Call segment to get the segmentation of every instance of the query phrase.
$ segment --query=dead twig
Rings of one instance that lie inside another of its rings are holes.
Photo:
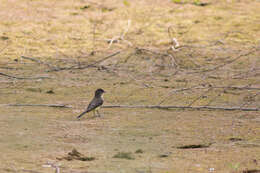
[[[55,67],[47,63],[42,61],[35,58],[25,56],[21,56],[22,59],[26,59],[31,61],[36,62],[36,63],[45,65],[51,69],[55,69],[58,67]]]
[[[212,88],[208,88],[207,91],[206,91],[198,97],[196,98],[188,105],[189,107],[193,105],[193,104],[199,100],[204,96],[211,91],[212,91]]]
[[[222,92],[218,94],[209,100],[207,104],[204,106],[208,106],[213,102],[219,97],[220,97],[225,93],[223,92]]]
[[[158,105],[160,105],[164,102],[171,96],[176,93],[188,90],[195,89],[204,89],[206,88],[199,85],[195,85],[197,86],[188,87],[190,88],[185,88],[175,89],[169,92],[166,97],[159,102]]]
[[[251,76],[251,77],[254,76],[260,75],[260,73],[257,71],[260,71],[260,68],[253,68],[248,71],[244,72],[239,72],[238,74],[234,74],[232,77],[232,79],[240,79],[247,78]]]
[[[258,49],[254,49],[252,50],[247,52],[243,54],[238,55],[237,57],[222,64],[221,64],[209,69],[198,71],[188,72],[187,74],[201,73],[214,71],[219,69],[227,65],[231,64],[241,58],[252,54],[258,51]]]
[[[145,48],[141,48],[137,47],[136,50],[136,52],[141,51],[143,51],[147,52],[151,54],[155,54],[159,55],[163,57],[167,57],[167,56],[171,58],[172,62],[172,66],[178,68],[178,66],[177,62],[174,57],[170,54],[166,52],[161,52],[151,49]]]
[[[198,86],[194,86],[187,88],[185,88],[175,89],[169,92],[165,98],[160,101],[158,105],[160,105],[167,100],[167,98],[171,97],[173,94],[184,91],[195,89],[224,89],[241,90],[260,90],[260,88],[254,87],[242,86],[244,87],[232,86],[210,86],[212,85],[207,86],[197,85]],[[200,99],[199,97],[198,99]],[[195,101],[197,101],[196,99]],[[189,106],[191,106],[190,104]]]
[[[245,102],[239,107],[242,108],[245,106],[249,106],[247,105],[253,104],[251,103],[255,101],[253,101],[259,94],[260,96],[260,92],[259,92],[255,94],[250,96],[250,98],[251,100]]]
[[[245,88],[249,86],[239,87],[232,86],[232,84],[231,84],[227,86],[218,86],[212,87],[212,85],[209,86],[215,89],[222,89],[220,93],[219,93],[208,101],[209,102],[205,105],[203,106],[208,106],[213,102],[219,97],[223,96],[223,94],[227,91],[224,89],[231,89],[235,90],[236,89],[242,90],[242,88]],[[219,83],[221,81],[220,79]]]
[[[0,48],[0,53],[8,47],[8,44],[6,44],[1,50]]]
[[[260,88],[256,87],[250,87],[244,86],[244,87],[230,86],[213,86],[210,88],[221,88],[225,89],[240,90],[260,90]]]
[[[138,83],[140,82],[138,81],[140,81],[141,84],[146,88],[153,88],[153,86],[151,86],[148,84],[146,84],[146,83],[139,80],[137,79],[133,76],[129,74],[128,73],[128,77],[132,79]]]
[[[167,106],[151,105],[111,105],[109,106],[102,106],[102,108],[140,108],[157,109],[167,109],[165,110],[172,109],[179,109],[196,110],[217,110],[234,111],[238,110],[243,111],[260,111],[260,108],[249,108],[231,107],[222,107],[204,106],[195,106],[197,107],[189,106],[177,106],[171,105]]]
[[[41,173],[41,172],[33,170],[25,169],[20,170],[24,173]],[[19,170],[19,172],[20,172],[20,171]]]
[[[126,29],[124,31],[120,36],[114,36],[114,37],[110,39],[106,39],[106,40],[109,44],[108,49],[112,46],[113,43],[116,43],[120,41],[121,40],[125,42],[130,46],[132,46],[132,43],[129,41],[125,40],[125,38],[124,38],[128,31],[131,25],[131,20],[128,20]]]
[[[35,107],[33,106],[38,107],[47,107],[62,108],[71,108],[71,106],[69,106],[62,104],[6,104],[3,106],[10,106],[23,107],[27,107],[31,106],[29,107]]]
[[[50,77],[43,77],[45,76],[37,77],[19,77],[10,75],[0,72],[0,75],[11,78],[21,80],[25,79],[23,80],[28,80],[43,79],[50,79]]]
[[[120,53],[122,52],[120,51],[118,51],[101,59],[90,64],[83,66],[74,66],[76,65],[69,67],[64,67],[58,68],[48,71],[49,72],[57,71],[70,70],[84,69],[92,67],[97,67],[96,65],[110,58],[119,54]]]

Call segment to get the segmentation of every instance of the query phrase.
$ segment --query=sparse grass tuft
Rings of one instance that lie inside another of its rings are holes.
[[[65,156],[60,158],[56,158],[59,160],[65,160],[70,161],[74,160],[87,161],[91,161],[95,160],[95,157],[91,157],[85,156],[79,152],[78,152],[75,148]]]
[[[143,153],[145,152],[141,149],[139,149],[134,152],[136,153]]]
[[[120,152],[116,154],[112,157],[115,158],[126,159],[130,160],[134,160],[135,159],[132,155],[131,152]]]

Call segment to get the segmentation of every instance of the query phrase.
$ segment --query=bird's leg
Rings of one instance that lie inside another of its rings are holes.
[[[96,116],[95,111],[96,110],[93,110],[94,118]]]
[[[102,117],[101,116],[98,110],[96,110],[98,114],[98,117]]]

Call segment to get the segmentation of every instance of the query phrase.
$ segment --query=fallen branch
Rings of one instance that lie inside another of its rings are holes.
[[[32,106],[41,107],[47,107],[62,108],[71,108],[71,106],[69,106],[61,104],[8,104],[4,106],[9,106],[24,107],[31,106],[34,107]]]
[[[169,106],[151,105],[109,105],[105,106],[102,106],[102,108],[139,108],[158,109],[179,109],[198,110],[220,110],[233,111],[237,110],[244,111],[260,111],[260,108],[250,108],[232,107],[222,107],[204,106],[194,106],[196,107],[190,106],[175,106],[169,105]],[[69,106],[61,104],[5,104],[1,106],[19,106],[24,107],[28,106],[45,107],[64,108],[71,108],[71,106]]]
[[[37,77],[19,77],[10,75],[0,72],[0,75],[7,77],[21,80],[24,79],[31,79],[29,80],[38,79],[50,79],[50,77],[43,77],[45,76]]]
[[[55,69],[58,67],[55,67],[49,64],[35,58],[23,56],[20,57],[24,59],[25,59],[38,63],[38,64],[42,64],[47,66],[51,69]]]
[[[221,88],[225,89],[240,90],[260,90],[260,88],[256,87],[246,87],[248,86],[243,87],[229,86],[214,86],[210,88]]]
[[[243,54],[238,55],[236,58],[229,60],[228,61],[223,63],[223,64],[218,65],[212,68],[199,71],[196,71],[185,73],[188,74],[201,73],[214,71],[219,69],[227,65],[231,64],[236,61],[243,57],[250,55],[258,51],[258,49],[254,49],[252,50],[247,52]]]
[[[202,94],[196,98],[190,103],[189,103],[188,107],[192,106],[193,104],[202,98],[204,97],[202,96],[204,96],[213,90],[211,89],[213,88],[208,88],[207,91],[206,91]]]
[[[250,69],[250,70],[245,72],[241,72],[237,74],[234,74],[232,77],[232,79],[241,79],[250,77],[260,75],[260,73],[257,71],[260,71],[260,68],[254,68]]]
[[[242,107],[250,105],[252,102],[253,104],[254,99],[259,95],[260,95],[260,92],[259,92],[255,94],[250,96],[250,101],[247,101],[240,106],[242,109]]]
[[[177,68],[178,66],[177,62],[173,56],[170,54],[166,52],[168,51],[164,52],[161,52],[154,50],[146,48],[136,47],[136,50],[137,52],[140,51],[142,52],[143,51],[147,52],[151,54],[155,54],[159,55],[163,57],[163,56],[167,57],[167,56],[171,58],[172,62],[172,66]]]
[[[195,89],[205,89],[205,87],[202,87],[199,85],[195,86],[194,86],[187,88],[185,88],[175,89],[169,92],[166,97],[163,97],[165,98],[161,100],[158,105],[160,105],[164,102],[171,96],[175,93],[176,93],[188,90]]]
[[[223,67],[232,63],[236,61],[242,57],[247,56],[256,52],[258,51],[256,50],[252,50],[254,51],[250,51],[246,53],[242,54],[241,54],[235,58],[231,60],[227,61],[227,62],[217,66],[211,69],[203,71],[201,72],[213,71]]]
[[[185,88],[175,89],[169,92],[165,98],[160,101],[158,105],[160,105],[164,102],[170,97],[174,94],[180,92],[189,90],[198,89],[224,89],[241,90],[260,90],[260,88],[256,87],[252,87],[244,86],[240,87],[236,86],[206,86],[196,85],[198,86],[188,87],[190,88]]]
[[[172,105],[167,106],[151,105],[112,105],[108,106],[102,106],[102,108],[140,108],[157,109],[180,109],[197,110],[218,110],[233,111],[237,110],[244,111],[260,111],[260,108],[249,108],[231,107],[222,107],[204,106],[198,106],[194,107],[190,106],[170,106]]]
[[[91,67],[97,67],[96,65],[110,58],[119,54],[120,53],[122,52],[120,51],[118,51],[101,59],[97,61],[96,61],[93,63],[83,66],[76,66],[66,67],[58,68],[51,70],[47,71],[50,72],[55,71],[70,70],[83,69]]]

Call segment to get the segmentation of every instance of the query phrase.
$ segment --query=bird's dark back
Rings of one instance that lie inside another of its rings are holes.
[[[102,105],[103,103],[103,99],[100,97],[94,97],[88,106],[87,111],[87,112],[91,111],[96,108]]]

